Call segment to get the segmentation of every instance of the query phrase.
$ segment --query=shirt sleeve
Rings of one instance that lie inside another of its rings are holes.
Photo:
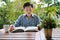
[[[14,25],[15,27],[19,27],[21,24],[21,16],[19,16]]]
[[[37,26],[39,24],[41,24],[41,20],[38,16],[36,19]]]

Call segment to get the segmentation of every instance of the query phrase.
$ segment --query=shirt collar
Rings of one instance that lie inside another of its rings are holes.
[[[22,14],[25,16],[23,17],[27,17],[27,15],[26,14]],[[32,14],[32,17],[34,17],[34,14]]]

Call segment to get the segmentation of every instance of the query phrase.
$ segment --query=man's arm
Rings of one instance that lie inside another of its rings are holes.
[[[41,23],[41,19],[40,19],[37,17],[36,19],[38,30],[41,30],[41,25],[40,27]]]
[[[41,19],[37,17],[36,20],[36,24],[38,24],[36,25],[41,24]]]
[[[10,24],[9,30],[10,32],[14,30],[14,27],[16,27],[20,26],[21,21],[21,17],[19,16],[14,25],[15,26],[11,25]]]
[[[16,27],[20,26],[21,24],[21,16],[19,16],[14,25]]]

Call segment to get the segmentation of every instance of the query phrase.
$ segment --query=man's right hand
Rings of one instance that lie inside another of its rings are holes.
[[[12,24],[11,26],[10,24],[9,29],[10,32],[14,30],[14,26]]]

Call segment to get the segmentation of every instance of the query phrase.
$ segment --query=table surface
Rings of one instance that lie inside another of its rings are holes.
[[[0,40],[34,40],[38,38],[36,38],[36,34],[37,34],[37,37],[41,35],[38,34],[37,33],[39,32],[25,32],[15,33],[11,33],[5,34],[0,32]],[[57,29],[53,29],[52,38],[52,39],[56,40],[60,40],[60,28],[55,28]],[[43,31],[42,30],[42,32],[43,32]]]

